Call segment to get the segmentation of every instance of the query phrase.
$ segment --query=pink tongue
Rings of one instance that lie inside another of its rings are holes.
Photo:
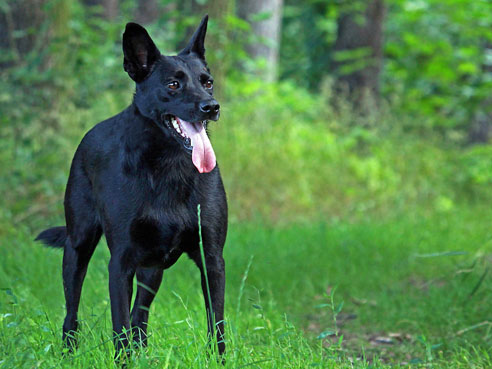
[[[176,117],[180,124],[185,135],[191,139],[192,151],[192,159],[193,163],[200,173],[207,173],[213,170],[216,165],[216,158],[210,141],[204,128],[202,123],[191,123],[180,119]]]

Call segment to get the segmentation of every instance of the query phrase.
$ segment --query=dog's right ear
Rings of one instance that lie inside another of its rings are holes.
[[[152,70],[153,65],[157,62],[160,56],[160,52],[157,48],[147,32],[143,27],[135,23],[127,23],[123,37],[124,69],[135,82],[140,82],[146,78]]]

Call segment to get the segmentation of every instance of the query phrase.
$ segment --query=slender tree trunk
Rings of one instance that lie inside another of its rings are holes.
[[[229,40],[230,32],[225,18],[232,12],[232,4],[231,0],[213,0],[208,2],[208,6],[207,9],[212,27],[209,26],[209,30],[207,34],[206,46],[209,51],[207,55],[216,82],[215,85],[216,96],[221,100],[225,98],[225,90],[226,76],[229,66],[223,56],[226,51],[226,44]],[[213,24],[216,26],[214,30]]]
[[[199,19],[207,13],[207,9],[202,3],[195,0],[182,0],[177,3],[177,7],[179,14],[183,14],[183,17],[191,16],[195,16],[199,23]],[[180,50],[184,48],[196,29],[198,23],[194,24],[191,24],[187,26],[184,33],[179,39],[176,44],[177,50]],[[207,31],[206,42],[206,46],[208,43],[209,31]],[[175,20],[179,23],[183,20],[180,19]]]
[[[470,127],[468,137],[470,143],[489,143],[492,138],[492,96],[484,99],[477,111]],[[483,50],[484,54],[492,54],[492,42],[484,42]],[[482,67],[483,73],[492,75],[492,65],[488,64],[484,64]]]
[[[136,14],[135,18],[138,23],[145,24],[149,24],[153,22],[158,19],[160,11],[157,0],[137,0],[137,7]]]
[[[383,30],[383,23],[385,12],[384,0],[369,0],[362,14],[355,12],[343,13],[338,20],[338,29],[334,56],[337,79],[337,87],[347,93],[356,105],[364,110],[367,99],[377,101],[379,94],[379,83],[382,64]]]
[[[281,24],[283,0],[250,0],[248,1],[238,1],[237,8],[238,16],[250,23],[253,31],[259,40],[253,44],[247,45],[247,50],[250,56],[255,59],[262,58],[267,62],[263,74],[263,78],[268,81],[275,81],[277,78],[278,61],[281,32]],[[269,15],[267,19],[263,19],[263,14]],[[254,20],[257,16],[262,20]]]
[[[71,0],[62,0],[58,1],[57,5],[48,15],[50,23],[50,30],[49,35],[52,40],[56,40],[54,44],[46,65],[52,68],[68,70],[64,66],[71,52],[66,46],[66,41],[70,35],[69,24],[71,17]]]
[[[105,17],[108,19],[115,19],[119,12],[119,1],[117,0],[103,0],[103,4],[105,11]]]
[[[87,6],[98,6],[98,5],[102,7],[103,13],[99,15],[109,20],[116,18],[119,12],[119,0],[83,0],[83,3]]]

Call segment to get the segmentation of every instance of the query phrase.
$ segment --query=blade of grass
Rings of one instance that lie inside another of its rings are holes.
[[[249,271],[253,261],[254,257],[254,255],[252,255],[249,261],[245,271],[242,278],[239,290],[237,302],[236,313],[236,320],[238,319],[241,303],[242,298],[244,291],[245,283],[248,277]]]

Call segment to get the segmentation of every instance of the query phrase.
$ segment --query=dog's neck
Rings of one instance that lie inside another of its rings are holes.
[[[132,104],[126,111],[133,116],[125,128],[125,133],[122,138],[125,158],[125,165],[124,169],[126,173],[136,175],[150,175],[156,179],[162,178],[168,180],[174,177],[178,177],[186,180],[191,183],[199,175],[192,162],[191,156],[171,135],[167,130],[168,128],[158,122],[144,116],[140,113],[136,105]]]

